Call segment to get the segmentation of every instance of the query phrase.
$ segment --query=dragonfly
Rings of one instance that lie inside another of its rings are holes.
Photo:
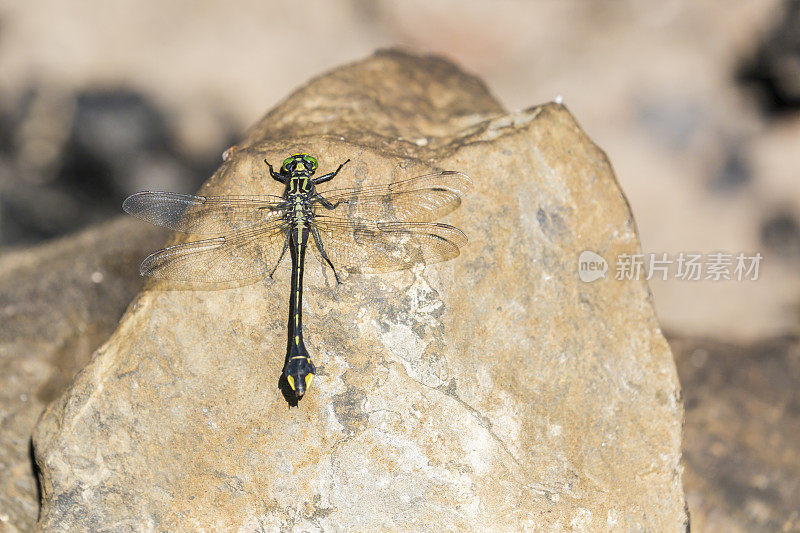
[[[172,281],[215,285],[229,283],[246,284],[272,277],[288,252],[291,257],[291,279],[287,352],[282,374],[298,402],[310,387],[317,370],[305,346],[302,329],[303,273],[307,248],[311,249],[325,268],[330,268],[337,286],[342,283],[341,273],[372,274],[404,270],[419,264],[430,264],[456,258],[467,242],[467,236],[458,228],[434,221],[459,207],[472,182],[465,174],[454,171],[440,171],[382,185],[333,189],[320,193],[316,187],[333,179],[350,160],[341,163],[336,170],[317,177],[318,160],[305,152],[287,157],[278,171],[265,159],[271,178],[284,185],[283,195],[203,196],[151,191],[138,192],[124,200],[123,209],[131,215],[158,226],[207,238],[166,247],[147,256],[140,265],[141,275]]]

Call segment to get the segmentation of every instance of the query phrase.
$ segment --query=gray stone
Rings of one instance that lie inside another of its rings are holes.
[[[151,283],[138,296],[117,329],[40,421],[33,435],[43,494],[40,526],[47,530],[345,529],[366,530],[620,530],[681,531],[687,527],[680,463],[682,408],[675,366],[655,316],[646,282],[605,279],[583,284],[577,276],[577,256],[588,248],[608,258],[640,251],[635,224],[606,156],[589,139],[563,105],[550,104],[507,115],[479,81],[440,59],[385,52],[314,79],[266,115],[201,190],[213,194],[280,194],[280,186],[265,176],[264,157],[275,163],[300,150],[318,155],[322,172],[349,158],[353,161],[329,187],[377,183],[410,177],[437,168],[463,171],[474,179],[474,189],[447,221],[465,230],[471,239],[460,257],[445,263],[377,276],[349,276],[339,288],[318,264],[307,265],[305,285],[306,343],[319,368],[316,381],[297,408],[290,408],[276,387],[286,346],[289,273],[279,270],[275,282],[217,291],[170,290],[164,283]]]
[[[800,337],[791,335],[762,339],[754,343],[736,345],[718,341],[674,335],[669,337],[685,393],[686,416],[684,450],[684,484],[693,527],[700,531],[753,532],[800,531],[800,396]]]
[[[164,233],[120,217],[117,221],[96,227],[76,235],[32,248],[5,253],[0,259],[0,530],[25,531],[33,529],[39,510],[39,499],[31,451],[31,433],[45,406],[64,391],[78,370],[87,363],[91,355],[113,332],[125,308],[142,284],[134,262],[161,238]]]

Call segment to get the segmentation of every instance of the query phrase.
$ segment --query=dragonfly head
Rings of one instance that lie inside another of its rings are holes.
[[[294,357],[288,361],[284,370],[285,376],[297,399],[301,398],[312,383],[315,372],[315,367],[308,357]]]
[[[280,172],[281,174],[291,176],[297,176],[310,177],[316,171],[318,164],[317,159],[305,153],[298,154],[295,154],[284,160]]]

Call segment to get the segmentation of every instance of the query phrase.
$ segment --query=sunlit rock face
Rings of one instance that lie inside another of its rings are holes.
[[[65,392],[46,412],[33,435],[43,494],[40,526],[46,530],[103,529],[299,529],[514,531],[526,529],[684,531],[687,526],[680,466],[682,407],[674,363],[655,316],[645,280],[616,280],[613,272],[582,282],[578,258],[586,250],[606,260],[640,252],[635,223],[606,156],[586,135],[563,105],[550,104],[507,114],[480,81],[440,59],[386,52],[315,78],[258,121],[201,190],[201,194],[281,194],[281,186],[268,177],[264,159],[275,163],[298,151],[316,155],[323,173],[349,158],[351,163],[321,190],[394,181],[443,168],[471,175],[473,189],[444,221],[464,230],[470,239],[459,256],[447,262],[381,275],[347,275],[338,287],[329,271],[314,263],[306,264],[304,301],[305,343],[318,368],[314,385],[294,408],[277,388],[286,348],[289,270],[278,270],[273,282],[215,291],[175,290],[164,282],[146,284],[115,332]]]

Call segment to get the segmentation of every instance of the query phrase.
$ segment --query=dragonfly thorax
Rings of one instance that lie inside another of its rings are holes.
[[[287,185],[287,191],[290,195],[314,193],[314,184],[310,177],[306,176],[292,176]]]

